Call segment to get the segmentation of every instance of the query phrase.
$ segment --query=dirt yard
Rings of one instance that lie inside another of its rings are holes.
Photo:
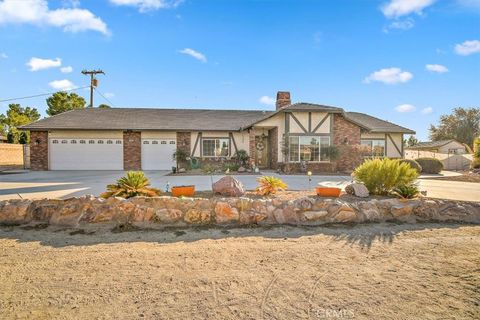
[[[289,227],[222,229],[178,229],[166,231],[140,231],[116,233],[106,230],[93,233],[54,229],[28,230],[17,227],[0,227],[0,318],[43,319],[95,319],[208,319],[441,319],[452,318],[467,319],[480,318],[480,226],[448,224],[371,224],[352,227],[305,228]]]

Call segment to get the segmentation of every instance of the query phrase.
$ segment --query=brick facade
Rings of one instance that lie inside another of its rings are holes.
[[[361,129],[358,125],[346,120],[341,114],[335,114],[333,124],[333,145],[337,146],[340,150],[340,156],[336,163],[336,171],[350,171],[352,170],[361,163],[361,159],[356,152],[351,152],[351,150],[359,146],[361,139]]]
[[[123,146],[124,166],[124,170],[141,170],[141,132],[125,131],[123,134],[123,141],[124,145]]]
[[[48,131],[31,131],[30,136],[30,164],[31,170],[39,171],[44,170],[48,170],[48,138]]]
[[[250,158],[250,163],[254,163],[255,162],[256,144],[255,137],[255,133],[253,129],[249,130],[249,150],[248,150]]]
[[[290,92],[285,92],[279,91],[278,93],[277,91],[276,106],[276,110],[282,109],[282,108],[291,104],[291,99]]]

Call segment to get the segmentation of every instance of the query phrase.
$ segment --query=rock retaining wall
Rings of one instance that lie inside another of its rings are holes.
[[[117,224],[130,223],[142,227],[151,227],[201,225],[207,224],[230,225],[258,224],[263,225],[285,224],[298,225],[319,225],[331,223],[353,223],[391,221],[411,222],[422,221],[453,221],[473,223],[480,223],[480,203],[425,199],[407,200],[394,199],[359,201],[306,197],[291,201],[272,199],[228,198],[213,198],[209,199],[161,197],[150,198],[138,197],[130,199],[112,198],[106,200],[92,196],[86,196],[62,200],[55,199],[33,200],[8,200],[0,202],[0,224],[12,224],[45,223],[53,225],[73,227],[88,223],[112,223]]]

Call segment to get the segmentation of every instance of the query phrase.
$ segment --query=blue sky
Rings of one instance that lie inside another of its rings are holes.
[[[365,112],[416,130],[419,139],[427,140],[429,123],[436,123],[441,114],[449,113],[454,106],[480,107],[480,0],[341,0],[333,1],[307,0],[250,0],[187,0],[183,1],[157,0],[4,0],[0,0],[0,100],[55,91],[60,88],[88,86],[88,79],[79,72],[85,68],[102,68],[107,74],[99,77],[99,90],[117,107],[163,107],[237,109],[274,109],[272,102],[278,89],[291,91],[292,100],[339,106],[351,111]],[[16,101],[37,108],[45,115],[45,97]],[[97,94],[95,104],[108,103]],[[88,99],[88,90],[81,89],[77,92]],[[1,113],[6,110],[8,103],[3,101],[0,105]]]

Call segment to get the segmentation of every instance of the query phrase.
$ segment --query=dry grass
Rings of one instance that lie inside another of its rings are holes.
[[[93,233],[51,229],[27,230],[19,228],[0,228],[0,316],[6,319],[16,318],[45,319],[55,318],[150,319],[320,319],[329,313],[339,312],[360,319],[427,319],[454,318],[471,319],[480,317],[480,226],[445,224],[402,225],[388,224],[372,224],[353,227],[307,228],[284,227],[231,229],[180,229],[164,231],[136,231],[115,233],[105,230]]]

